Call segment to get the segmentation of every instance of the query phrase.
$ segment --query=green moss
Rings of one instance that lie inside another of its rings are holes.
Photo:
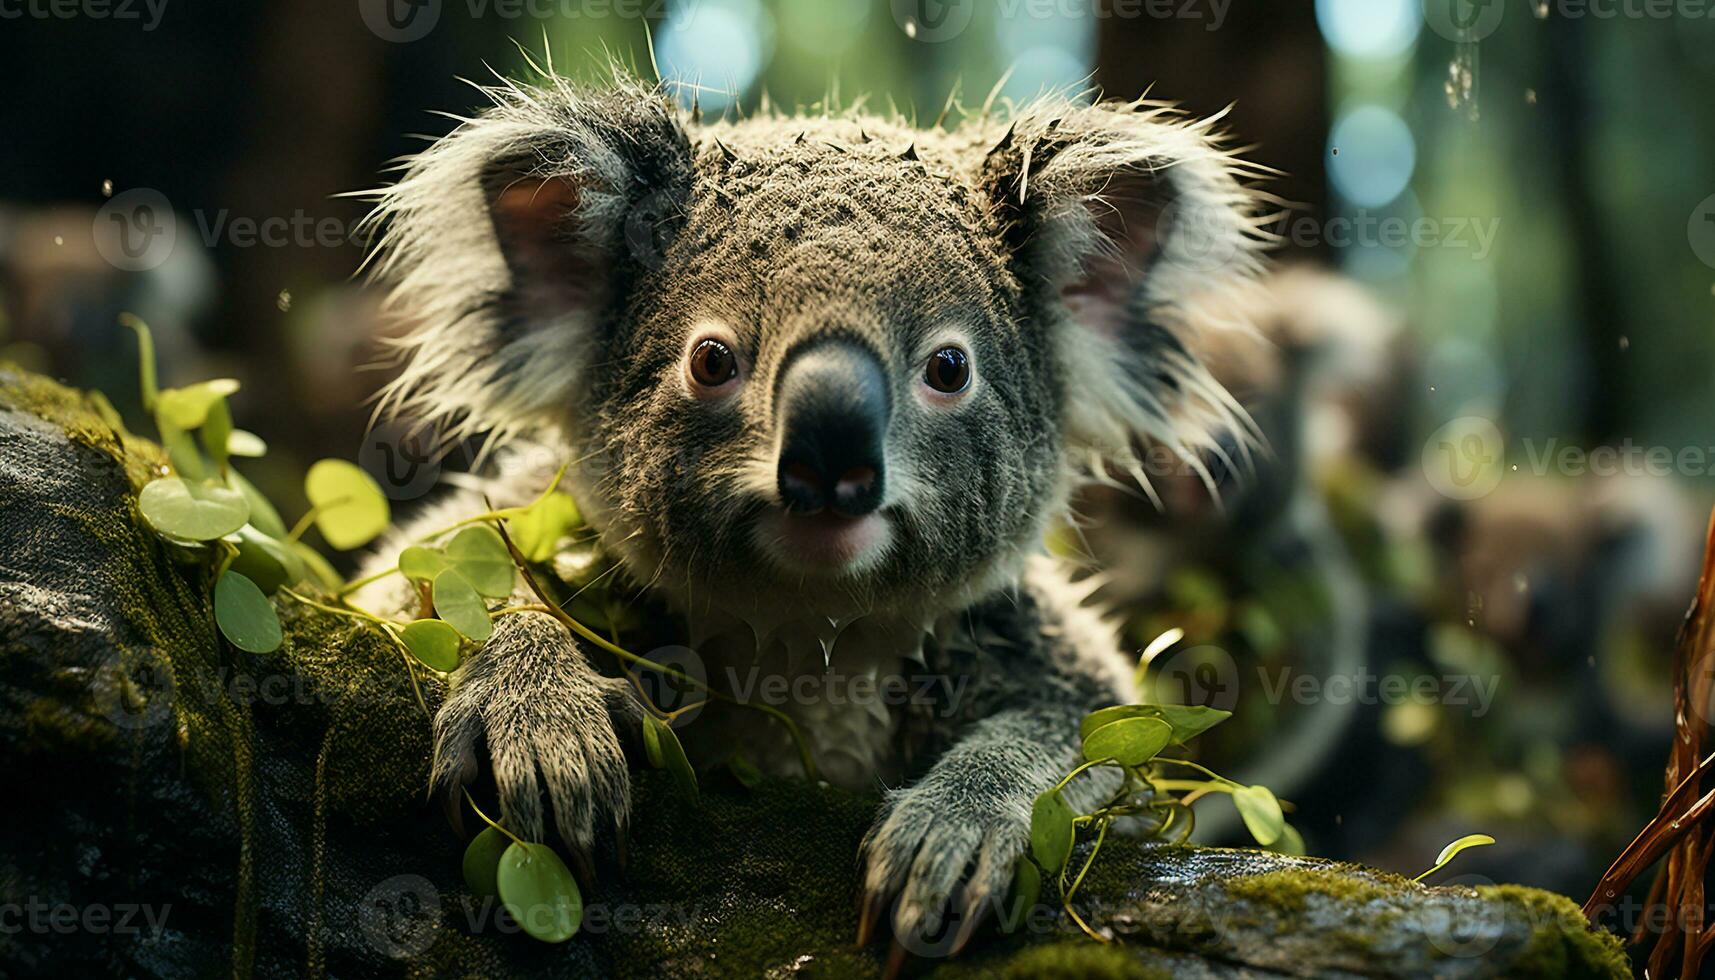
[[[1532,926],[1532,939],[1515,968],[1515,975],[1533,977],[1599,977],[1629,973],[1630,964],[1621,938],[1605,930],[1591,927],[1577,906],[1569,899],[1552,893],[1516,885],[1481,886],[1476,890],[1486,900],[1506,904],[1522,911]]]
[[[1104,944],[1084,939],[1067,939],[1024,948],[1010,954],[998,964],[987,960],[964,963],[956,961],[942,966],[931,974],[940,980],[959,980],[966,977],[996,977],[1005,980],[1143,980],[1167,980],[1174,975],[1168,967],[1147,962],[1140,957],[1141,950],[1118,944]]]
[[[1364,905],[1389,901],[1410,885],[1405,879],[1379,872],[1372,879],[1320,868],[1306,868],[1277,871],[1235,878],[1224,883],[1228,894],[1238,900],[1253,902],[1287,914],[1305,912],[1311,896],[1320,896],[1343,905]]]

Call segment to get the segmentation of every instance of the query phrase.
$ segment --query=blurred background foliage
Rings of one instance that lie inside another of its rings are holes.
[[[1276,226],[1289,267],[1264,326],[1276,347],[1221,368],[1278,445],[1259,485],[1222,487],[1223,507],[1183,473],[1158,480],[1164,512],[1121,492],[1093,493],[1060,546],[1098,557],[1137,651],[1172,627],[1187,635],[1141,670],[1146,683],[1179,683],[1179,696],[1237,707],[1240,718],[1205,739],[1214,765],[1275,783],[1314,852],[1416,872],[1455,836],[1487,831],[1502,844],[1461,858],[1465,873],[1582,893],[1656,805],[1670,724],[1669,645],[1694,582],[1715,459],[1668,474],[1596,475],[1531,464],[1548,446],[1709,448],[1715,376],[1715,167],[1715,20],[1687,17],[1571,15],[1568,4],[1505,3],[1480,38],[1436,30],[1436,1],[1376,0],[1253,2],[1126,0],[425,0],[434,25],[407,43],[367,26],[372,2],[170,3],[154,24],[88,17],[8,20],[0,33],[0,355],[136,405],[134,349],[115,314],[132,309],[155,326],[166,384],[227,374],[243,381],[234,413],[274,447],[257,481],[290,508],[306,461],[333,453],[388,467],[362,402],[386,377],[374,344],[387,330],[359,276],[361,202],[335,195],[376,185],[387,162],[418,147],[483,101],[465,81],[525,71],[527,50],[571,74],[597,78],[610,55],[667,79],[706,114],[856,103],[932,123],[944,113],[1061,88],[1177,100],[1199,115],[1220,112],[1251,158],[1284,172],[1268,188],[1292,205]],[[1339,675],[1496,683],[1487,711],[1447,696],[1365,704],[1283,696],[1264,676]],[[103,258],[107,199],[140,187],[162,195],[178,227],[172,254],[146,270],[124,271]],[[1459,418],[1489,420],[1506,439],[1495,487],[1480,495],[1437,493],[1428,469],[1441,427]],[[1388,242],[1336,234],[1336,218],[1493,227],[1493,246]],[[338,232],[287,231],[280,245],[240,243],[232,221],[298,218]],[[388,481],[407,505],[428,481]],[[1201,831],[1217,839],[1232,827],[1214,818]]]

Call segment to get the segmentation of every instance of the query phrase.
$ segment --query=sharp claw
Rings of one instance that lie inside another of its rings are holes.
[[[874,939],[874,927],[884,911],[887,903],[885,893],[875,892],[865,894],[860,900],[860,918],[856,942],[859,947],[867,946]]]
[[[461,794],[455,789],[448,789],[439,793],[447,820],[457,834],[461,839],[466,837],[462,800]]]
[[[909,952],[895,939],[890,952],[883,973],[883,980],[897,980],[909,958]]]
[[[971,889],[964,902],[960,911],[959,928],[949,952],[949,956],[957,956],[962,952],[985,918],[990,904],[987,900],[987,893],[976,889]]]
[[[571,868],[580,885],[587,891],[592,891],[597,881],[594,864],[588,851],[585,847],[568,845],[568,853],[571,860]]]

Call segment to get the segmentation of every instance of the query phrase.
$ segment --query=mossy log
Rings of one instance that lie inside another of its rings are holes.
[[[395,648],[369,626],[282,602],[286,644],[272,655],[246,655],[221,641],[212,621],[206,570],[180,561],[137,517],[136,490],[164,466],[157,446],[119,430],[89,396],[0,367],[0,782],[12,795],[0,836],[0,973],[17,975],[258,976],[866,976],[880,973],[885,951],[856,948],[857,848],[877,800],[803,782],[768,782],[753,790],[711,775],[697,806],[681,802],[664,779],[640,776],[626,872],[606,875],[589,894],[584,931],[561,946],[538,943],[466,891],[459,870],[464,841],[425,795],[430,730]],[[916,941],[913,970],[940,976],[1628,976],[1618,940],[1590,929],[1569,900],[1519,887],[1427,887],[1360,867],[1253,852],[1161,846],[1111,840],[1078,898],[1081,916],[1113,940],[1095,943],[1055,908],[1039,908],[1014,935],[989,934],[956,959],[937,955],[945,945]],[[442,692],[424,689],[431,710]]]

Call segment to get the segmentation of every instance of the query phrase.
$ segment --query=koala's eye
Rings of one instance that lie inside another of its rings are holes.
[[[737,356],[723,341],[710,338],[698,342],[690,354],[689,369],[692,380],[698,385],[705,388],[718,388],[734,378],[738,372]]]
[[[968,387],[971,375],[969,357],[963,349],[957,346],[949,345],[936,350],[929,359],[925,368],[924,382],[932,389],[943,394],[959,394]]]

